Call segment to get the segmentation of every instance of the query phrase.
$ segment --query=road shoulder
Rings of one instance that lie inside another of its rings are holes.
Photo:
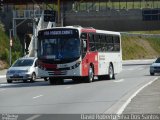
[[[141,91],[133,98],[129,104],[125,109],[123,113],[124,114],[128,114],[132,113],[137,114],[143,114],[145,113],[156,114],[160,113],[160,101],[159,103],[160,99],[160,78],[159,78],[150,85],[149,85],[146,87]]]

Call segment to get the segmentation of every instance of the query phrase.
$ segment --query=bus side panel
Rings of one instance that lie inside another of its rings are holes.
[[[89,53],[88,51],[87,53],[83,60],[82,61],[82,76],[88,76],[88,70],[90,65],[93,65],[94,69],[94,75],[98,75],[98,52],[91,52]]]
[[[99,73],[97,74],[101,75],[105,75],[109,73],[108,72],[109,64],[112,63],[114,68],[114,73],[116,74],[120,72],[121,72],[122,68],[122,59],[121,52],[113,52],[109,53],[99,53],[98,58],[99,56]]]

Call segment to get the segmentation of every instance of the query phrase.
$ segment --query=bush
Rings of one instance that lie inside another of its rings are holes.
[[[0,58],[0,59],[5,60],[7,60],[9,55],[9,51],[6,47],[4,51],[1,55]]]
[[[12,63],[20,57],[22,56],[22,46],[21,46],[19,38],[15,38],[13,41],[12,54]]]
[[[21,52],[18,52],[16,51],[12,53],[12,62],[13,64],[15,60],[17,60],[20,56],[21,58]]]
[[[8,36],[2,28],[0,26],[0,44],[1,42],[0,49],[0,60],[6,61],[7,64],[9,64],[9,38]],[[22,56],[22,47],[19,39],[18,38],[14,38],[16,39],[13,39],[12,54],[12,63],[17,59]]]

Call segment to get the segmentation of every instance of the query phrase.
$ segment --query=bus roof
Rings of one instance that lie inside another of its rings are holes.
[[[120,37],[120,32],[110,31],[100,30],[96,30],[96,33],[102,33],[114,35],[112,34],[116,35],[119,35]]]
[[[109,34],[120,35],[120,32],[110,31],[104,30],[100,30],[90,27],[82,27],[78,25],[74,25],[76,26],[72,26],[58,27],[48,28],[42,29],[39,31],[48,30],[59,28],[60,29],[65,28],[63,29],[67,28],[66,29],[68,28],[73,29],[77,29],[82,32],[93,32],[100,33]]]

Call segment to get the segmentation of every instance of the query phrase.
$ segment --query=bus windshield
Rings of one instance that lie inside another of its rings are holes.
[[[48,59],[54,59],[56,61],[70,60],[74,60],[80,57],[80,40],[77,38],[64,38],[58,37],[60,38],[56,38],[52,37],[54,38],[42,39],[41,42],[41,51],[40,56],[43,57],[47,58]]]

